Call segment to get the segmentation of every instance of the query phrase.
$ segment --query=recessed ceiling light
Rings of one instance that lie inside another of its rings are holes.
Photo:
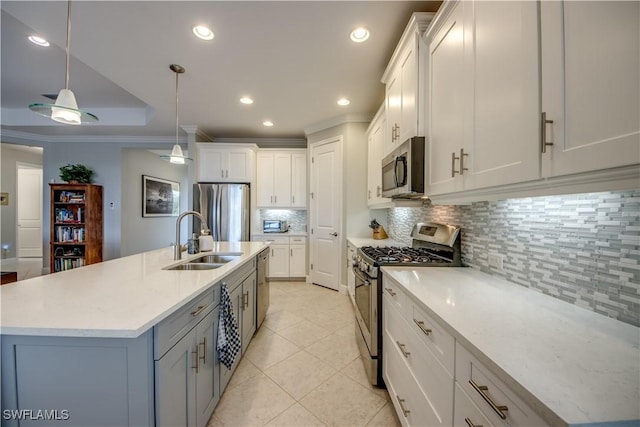
[[[50,44],[46,39],[36,36],[29,36],[28,39],[30,41],[34,44],[38,45],[39,46],[46,47],[50,46]]]
[[[338,106],[339,105],[342,106],[346,106],[350,104],[350,100],[346,98],[342,98],[337,101]]]
[[[271,127],[275,124],[271,121],[267,120],[263,122],[263,125],[267,127]]]
[[[205,26],[197,26],[193,27],[193,33],[199,38],[205,40],[211,40],[214,38],[214,34],[211,29]]]
[[[369,37],[370,33],[369,32],[366,28],[362,27],[358,27],[351,32],[350,35],[351,40],[357,43],[360,43],[366,41]]]
[[[241,98],[240,97],[240,102],[248,105],[253,104],[253,102],[254,102],[252,98],[245,96]]]

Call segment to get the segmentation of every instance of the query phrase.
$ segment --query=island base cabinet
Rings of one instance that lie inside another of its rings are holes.
[[[19,336],[2,335],[2,426],[125,426],[154,426],[154,390],[153,365],[148,362],[153,359],[152,333],[147,332],[137,338],[127,339]]]
[[[467,427],[472,426],[494,427],[495,425],[488,420],[483,413],[466,394],[458,383],[455,387],[455,400],[454,421],[453,423],[454,427]]]
[[[218,306],[204,318],[156,363],[156,426],[166,426],[205,427],[219,399],[218,363],[215,351],[219,311]]]

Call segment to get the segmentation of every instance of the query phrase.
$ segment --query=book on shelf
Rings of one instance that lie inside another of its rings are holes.
[[[58,198],[58,201],[62,203],[84,203],[85,201],[85,193],[81,193],[66,191],[61,191]]]
[[[66,222],[73,223],[82,223],[84,216],[83,208],[79,207],[77,209],[57,208],[55,210],[55,223],[62,223]]]
[[[85,259],[83,258],[65,259],[59,258],[54,260],[54,265],[55,271],[63,271],[70,270],[75,268],[85,266]]]
[[[69,242],[84,242],[85,238],[85,231],[84,227],[80,227],[60,226],[56,226],[56,242],[60,243]]]

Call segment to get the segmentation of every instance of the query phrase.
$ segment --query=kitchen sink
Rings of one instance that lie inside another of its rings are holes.
[[[241,253],[231,253],[227,254],[213,254],[205,255],[195,259],[191,260],[190,263],[223,264],[233,261],[242,255]]]
[[[213,254],[203,255],[190,261],[179,264],[165,269],[169,270],[210,270],[222,267],[223,265],[236,259],[243,255],[240,253],[217,253]]]
[[[210,270],[218,268],[223,266],[225,264],[219,263],[205,263],[201,262],[197,263],[191,262],[187,262],[189,263],[180,264],[173,267],[167,268],[167,270]]]

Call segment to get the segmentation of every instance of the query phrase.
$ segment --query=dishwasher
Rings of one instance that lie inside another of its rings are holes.
[[[269,306],[269,284],[268,280],[269,274],[268,268],[269,260],[269,249],[265,249],[258,255],[257,274],[257,292],[256,315],[257,323],[256,327],[259,328],[264,320]]]

